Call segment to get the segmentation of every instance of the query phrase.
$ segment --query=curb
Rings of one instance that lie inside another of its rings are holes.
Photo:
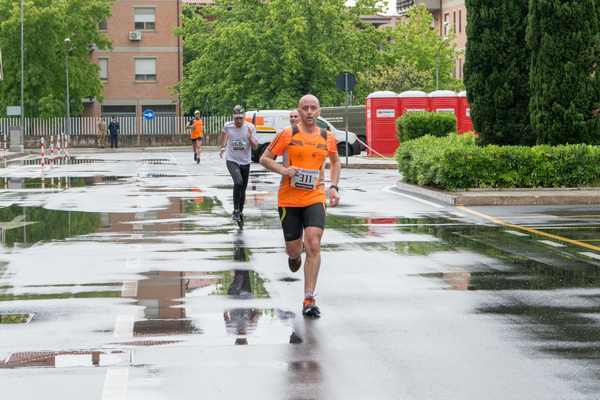
[[[397,165],[395,162],[391,163],[381,162],[368,162],[354,161],[351,157],[347,166],[346,167],[345,158],[340,158],[342,169],[364,169],[387,170],[397,170]],[[330,163],[326,161],[325,166],[326,169],[330,169]]]
[[[544,189],[540,190],[524,189],[486,191],[482,190],[455,193],[428,188],[423,187],[402,182],[396,182],[396,188],[401,191],[430,198],[451,206],[515,206],[538,205],[600,205],[600,188],[579,189],[575,188],[559,189]]]
[[[11,161],[25,156],[28,154],[25,152],[21,152],[19,153],[15,153],[8,155],[5,157],[3,158],[7,161]]]

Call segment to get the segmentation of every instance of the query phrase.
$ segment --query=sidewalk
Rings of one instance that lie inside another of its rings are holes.
[[[397,165],[396,160],[392,158],[386,159],[375,157],[368,157],[364,155],[358,155],[354,156],[348,157],[348,165],[346,166],[346,156],[339,156],[342,164],[342,168],[355,169],[384,169],[397,170]],[[324,168],[330,168],[330,163],[327,161]]]
[[[529,189],[499,189],[491,190],[475,189],[463,191],[452,192],[423,187],[398,181],[396,185],[397,189],[403,192],[428,198],[453,206],[503,206],[526,205],[600,205],[600,188],[551,188]]]

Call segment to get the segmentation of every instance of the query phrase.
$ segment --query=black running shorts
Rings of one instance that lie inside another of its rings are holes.
[[[301,238],[304,228],[309,227],[325,228],[325,208],[323,202],[305,207],[279,207],[278,209],[283,230],[285,241],[293,241]]]
[[[199,142],[197,143],[202,144],[202,137],[198,137],[200,138],[191,139],[192,143],[194,143]]]

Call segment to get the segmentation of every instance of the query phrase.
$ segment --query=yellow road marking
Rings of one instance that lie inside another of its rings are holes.
[[[484,219],[488,220],[496,224],[515,229],[517,229],[540,236],[556,240],[598,252],[600,252],[600,247],[591,244],[576,240],[570,239],[565,237],[544,232],[536,229],[530,228],[524,226],[512,224],[506,222],[501,219],[481,213],[477,211],[472,210],[464,206],[456,206],[460,209]]]

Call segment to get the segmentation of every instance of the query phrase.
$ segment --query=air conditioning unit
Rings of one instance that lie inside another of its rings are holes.
[[[133,32],[129,32],[129,40],[132,41],[138,41],[142,40],[142,32],[138,31],[131,31]]]

